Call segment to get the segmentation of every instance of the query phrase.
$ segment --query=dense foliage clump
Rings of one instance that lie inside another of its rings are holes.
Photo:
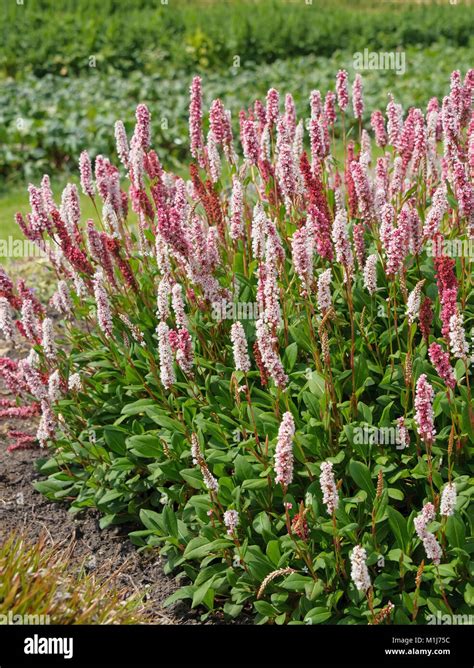
[[[170,599],[184,598],[210,612],[220,607],[231,618],[250,607],[259,623],[423,623],[439,614],[466,614],[472,604],[469,500],[473,490],[469,457],[473,441],[471,382],[473,303],[470,243],[474,234],[474,122],[472,113],[473,69],[464,76],[454,70],[449,95],[406,110],[391,96],[385,111],[370,108],[371,133],[362,127],[366,104],[361,75],[355,77],[350,95],[347,71],[338,71],[335,91],[311,91],[308,123],[298,120],[292,95],[282,100],[275,87],[239,115],[240,149],[223,102],[216,97],[205,120],[200,77],[192,80],[189,108],[190,180],[166,171],[151,146],[150,111],[140,103],[132,138],[120,120],[115,127],[117,162],[97,154],[93,170],[88,152],[80,153],[79,168],[83,193],[93,201],[96,218],[83,220],[76,185],[68,184],[57,204],[47,176],[29,188],[31,214],[16,219],[26,237],[45,253],[58,286],[48,306],[40,304],[33,290],[0,272],[0,324],[7,338],[17,329],[31,344],[31,354],[17,362],[1,359],[0,372],[21,403],[35,405],[41,417],[36,440],[49,452],[38,489],[50,498],[70,501],[72,511],[93,507],[103,512],[102,525],[133,524],[132,538],[139,547],[161,550],[169,570],[183,570],[190,582]]]

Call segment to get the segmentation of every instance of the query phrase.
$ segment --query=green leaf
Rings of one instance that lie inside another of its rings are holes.
[[[122,415],[131,416],[145,412],[145,408],[153,405],[154,401],[151,399],[142,399],[126,405],[123,407],[121,413]]]
[[[312,417],[319,418],[319,404],[317,398],[310,392],[306,391],[302,393],[302,398]]]
[[[394,402],[390,401],[385,407],[382,413],[381,417],[379,421],[379,426],[382,427],[390,427],[391,425],[391,421],[390,414],[391,408]]]
[[[299,591],[303,592],[305,590],[305,586],[315,581],[311,577],[302,575],[298,573],[290,573],[280,585],[282,587],[291,591]]]
[[[280,560],[281,556],[280,548],[278,540],[271,540],[267,543],[266,554],[271,561],[277,566]]]
[[[186,547],[183,556],[187,559],[200,559],[211,554],[212,553],[227,548],[233,547],[234,545],[232,541],[225,539],[220,539],[210,542],[205,537],[198,537],[191,540]]]
[[[117,454],[122,455],[126,454],[126,441],[128,433],[127,431],[119,428],[107,425],[104,429],[104,436],[106,444],[110,447],[111,450]]]
[[[252,466],[249,462],[245,456],[239,454],[234,461],[235,476],[238,481],[242,482],[253,477],[253,470]]]
[[[145,407],[145,411],[147,415],[151,419],[157,424],[164,428],[168,429],[173,432],[176,431],[180,433],[185,434],[185,428],[183,424],[179,421],[171,418],[159,409],[154,406],[149,407]]]
[[[288,372],[292,371],[296,362],[297,357],[298,353],[298,346],[296,342],[294,342],[288,345],[284,353],[282,361],[285,368]]]
[[[238,605],[228,602],[227,601],[224,605],[224,613],[234,619],[235,618],[239,616],[243,608],[243,605]]]
[[[206,555],[208,551],[207,549],[210,542],[208,539],[202,536],[199,536],[192,539],[191,540],[186,547],[183,556],[188,559],[199,558]]]
[[[122,497],[122,492],[117,490],[108,490],[97,502],[98,507],[103,510],[112,502]],[[99,507],[104,506],[104,509]]]
[[[164,601],[163,606],[167,607],[180,600],[193,598],[194,593],[194,587],[188,585],[179,589],[171,595]]]
[[[268,483],[266,478],[263,478],[259,479],[245,480],[242,484],[242,489],[250,489],[248,490],[262,489],[268,486]]]
[[[209,591],[216,577],[213,577],[206,581],[198,587],[193,596],[192,603],[191,607],[193,608],[202,603],[206,598]]]
[[[358,461],[352,460],[349,465],[349,470],[352,477],[358,486],[366,492],[372,501],[375,497],[376,490],[372,481],[370,471],[366,465]]]
[[[402,491],[396,488],[388,488],[388,496],[393,499],[397,500],[401,500],[400,501],[404,499],[404,495]]]
[[[389,506],[388,505],[387,510],[388,519],[391,530],[395,537],[396,543],[402,551],[408,551],[409,538],[406,521],[399,511]]]
[[[464,599],[467,604],[468,605],[472,607],[474,606],[474,586],[467,582],[464,594]]]
[[[453,515],[448,518],[446,525],[446,535],[448,539],[451,546],[460,548],[464,547],[465,541],[465,527],[463,522],[461,518],[457,515]]]
[[[267,541],[275,536],[272,532],[272,526],[269,518],[266,512],[262,510],[255,518],[252,525],[254,529],[258,534],[263,536],[264,540]]]
[[[311,625],[315,625],[320,624],[327,620],[331,618],[332,613],[326,609],[328,608],[320,607],[313,608],[305,615],[304,620],[306,624]]]
[[[325,391],[325,382],[324,377],[319,374],[318,372],[314,371],[311,375],[308,381],[308,385],[310,392],[317,396],[318,398],[322,397]]]
[[[279,614],[279,611],[273,606],[265,601],[260,601],[258,600],[254,602],[254,606],[257,611],[258,612],[263,615],[271,618]]]
[[[307,327],[305,322],[297,325],[293,325],[288,328],[292,337],[297,343],[300,348],[307,351],[307,352],[311,353],[313,347],[312,344],[311,339],[307,332]]]
[[[127,438],[127,447],[130,448],[133,453],[140,457],[150,458],[154,458],[162,456],[162,446],[158,436],[151,434],[141,434]]]
[[[162,516],[163,524],[168,534],[178,539],[178,527],[176,515],[172,508],[169,506],[164,506]]]
[[[71,480],[63,480],[51,477],[44,481],[37,482],[34,484],[34,488],[41,493],[48,495],[55,493],[57,493],[62,490],[71,486],[72,482]]]
[[[308,600],[313,601],[321,596],[324,592],[324,585],[321,580],[315,581],[313,581],[305,586],[305,593]]]
[[[140,519],[146,528],[152,530],[157,530],[160,534],[164,533],[163,528],[162,519],[160,515],[156,512],[151,510],[145,509],[140,510]]]
[[[373,419],[373,406],[370,407],[366,405],[362,402],[358,402],[358,409],[364,420],[367,424],[372,425]]]
[[[202,489],[204,486],[202,475],[199,470],[193,469],[184,469],[180,471],[181,477],[195,489]]]

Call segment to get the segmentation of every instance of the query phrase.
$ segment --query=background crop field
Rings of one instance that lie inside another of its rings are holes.
[[[335,72],[342,66],[354,77],[353,54],[366,48],[370,51],[403,50],[406,58],[406,72],[401,75],[393,71],[363,71],[367,108],[385,107],[389,91],[406,106],[410,104],[424,105],[431,96],[444,94],[450,73],[455,67],[464,71],[473,64],[474,6],[470,3],[428,2],[322,1],[248,0],[222,2],[170,0],[163,5],[162,0],[61,0],[27,0],[24,5],[5,1],[0,18],[0,223],[3,235],[16,231],[11,213],[27,206],[26,184],[54,171],[59,189],[70,175],[77,179],[77,155],[86,147],[93,154],[114,152],[113,123],[121,117],[129,131],[134,124],[133,109],[140,100],[150,105],[156,147],[164,164],[177,170],[187,156],[187,122],[188,88],[193,73],[202,73],[206,103],[219,96],[232,111],[235,129],[239,109],[255,96],[264,96],[270,86],[293,93],[300,113],[304,113],[311,88],[333,88]]]

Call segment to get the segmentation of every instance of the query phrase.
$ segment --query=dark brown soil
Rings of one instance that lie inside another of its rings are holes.
[[[33,465],[41,452],[24,450],[11,453],[1,452],[0,460],[0,541],[5,540],[11,532],[21,532],[34,541],[42,533],[49,536],[51,544],[75,542],[72,559],[79,564],[85,560],[86,568],[99,574],[109,575],[118,570],[116,583],[142,594],[145,590],[151,623],[180,624],[196,621],[197,612],[188,609],[181,603],[167,609],[163,608],[163,601],[179,587],[176,579],[165,575],[159,555],[155,552],[152,556],[139,553],[126,536],[117,528],[103,530],[99,528],[99,512],[89,510],[72,517],[64,505],[48,501],[32,487],[32,483],[39,477]]]
[[[151,624],[199,624],[203,610],[192,609],[183,602],[178,602],[167,608],[163,606],[164,600],[185,583],[178,577],[166,575],[163,570],[163,562],[157,551],[142,553],[131,543],[123,529],[119,527],[102,530],[99,526],[100,512],[89,509],[73,516],[64,504],[49,501],[33,488],[33,483],[41,478],[35,467],[36,460],[46,454],[39,450],[23,450],[7,453],[3,442],[0,447],[0,544],[13,532],[20,532],[34,542],[42,533],[49,537],[52,546],[63,542],[65,546],[74,543],[71,566],[84,564],[87,570],[93,571],[100,576],[108,577],[118,571],[113,585],[120,585],[142,596],[145,591],[145,613]],[[214,617],[206,619],[205,624],[220,624],[224,621],[218,612]],[[233,623],[251,623],[251,619],[243,616]]]

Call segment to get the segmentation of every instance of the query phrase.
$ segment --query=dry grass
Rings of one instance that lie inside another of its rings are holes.
[[[117,583],[120,570],[107,577],[88,574],[83,566],[78,567],[71,559],[74,544],[49,546],[44,535],[34,544],[22,535],[12,535],[0,548],[0,615],[47,616],[47,623],[56,624],[137,624],[146,622],[143,599],[135,593]],[[34,623],[35,618],[27,617],[25,621]]]

